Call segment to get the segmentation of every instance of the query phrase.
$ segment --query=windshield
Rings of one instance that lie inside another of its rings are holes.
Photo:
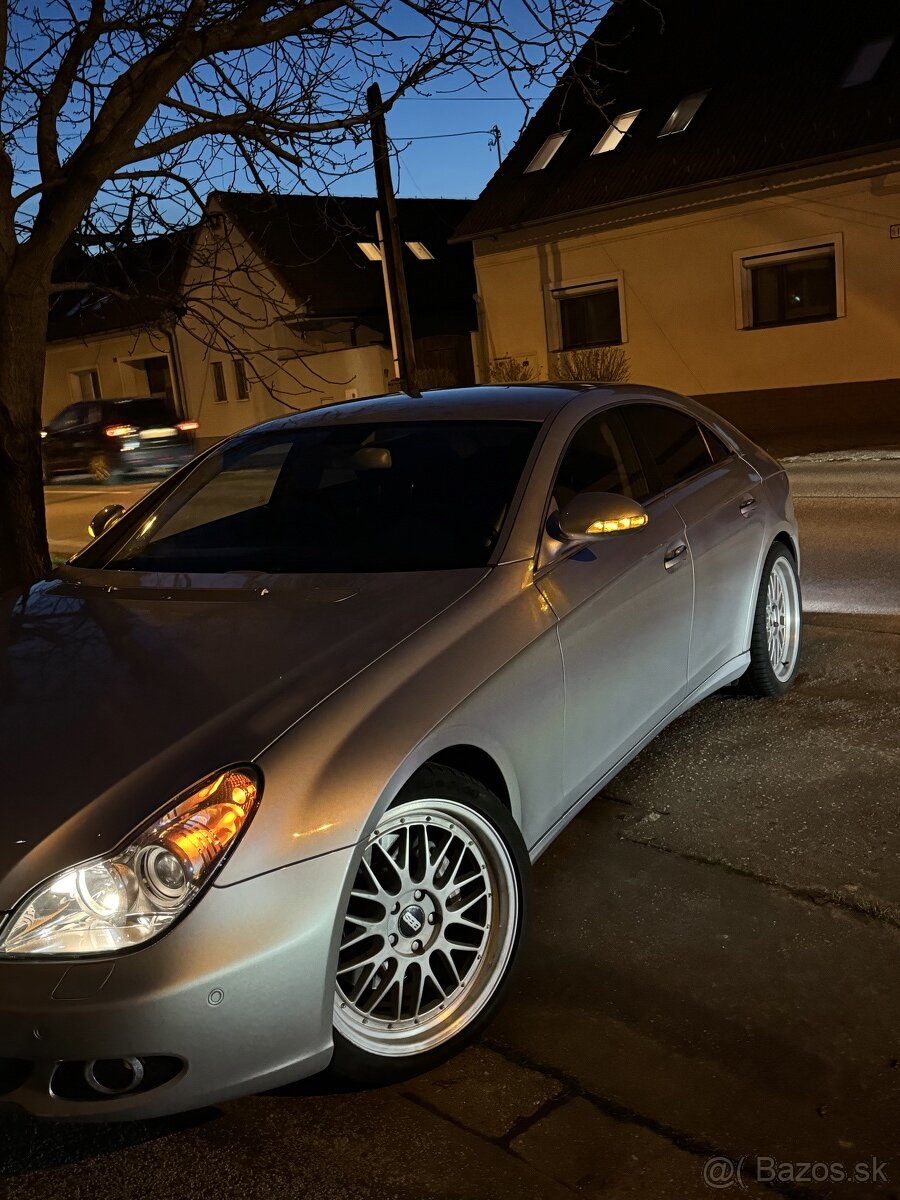
[[[280,573],[414,571],[486,566],[540,426],[533,422],[487,421],[422,421],[305,427],[250,435],[206,459],[151,512],[141,511],[139,523],[121,521],[106,556],[90,565],[113,569],[176,572],[222,572],[244,570]]]

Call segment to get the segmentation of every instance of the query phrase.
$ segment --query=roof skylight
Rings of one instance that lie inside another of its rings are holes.
[[[374,262],[380,262],[382,258],[379,246],[375,242],[368,241],[366,242],[357,242],[358,247],[368,260]]]
[[[852,87],[871,81],[874,77],[891,48],[897,35],[891,34],[867,42],[860,48],[848,69],[841,82],[841,87]]]
[[[405,244],[412,254],[421,261],[429,261],[434,259],[434,255],[429,250],[421,241],[407,241]]]
[[[555,133],[549,136],[526,168],[524,173],[530,173],[542,170],[547,166],[568,136],[569,131]]]
[[[620,114],[615,117],[591,153],[595,155],[611,151],[617,147],[642,110],[638,109]]]
[[[686,130],[708,94],[708,90],[692,93],[683,98],[676,107],[659,133],[660,137]]]

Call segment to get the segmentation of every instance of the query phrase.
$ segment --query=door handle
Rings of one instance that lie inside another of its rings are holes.
[[[666,552],[664,560],[664,565],[666,570],[671,570],[679,566],[685,560],[684,556],[687,554],[688,546],[684,543],[680,543]]]
[[[749,495],[743,498],[740,504],[740,514],[746,517],[748,517],[757,504],[756,497]]]

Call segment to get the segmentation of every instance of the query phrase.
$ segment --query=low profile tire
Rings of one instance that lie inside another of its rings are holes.
[[[530,907],[530,862],[522,836],[510,813],[491,792],[465,774],[446,767],[428,766],[419,771],[401,792],[368,841],[353,884],[342,929],[334,998],[334,1053],[330,1072],[340,1080],[370,1086],[390,1083],[427,1070],[450,1057],[477,1036],[501,1004],[524,942]]]
[[[802,635],[802,616],[800,587],[794,556],[785,545],[777,541],[770,549],[764,564],[753,620],[750,650],[750,665],[741,682],[743,690],[749,694],[765,697],[782,695],[792,686],[798,667]]]

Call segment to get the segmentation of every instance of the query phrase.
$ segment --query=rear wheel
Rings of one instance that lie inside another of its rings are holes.
[[[112,466],[109,456],[105,453],[101,452],[92,456],[88,465],[88,470],[91,477],[96,483],[110,485],[119,481],[120,472]]]
[[[331,1072],[358,1083],[387,1083],[431,1068],[473,1039],[498,1007],[517,959],[527,921],[530,867],[527,851],[515,822],[497,798],[468,776],[445,767],[426,767],[406,786],[369,839],[357,871],[344,919],[337,970],[334,1006],[335,1048]]]
[[[750,648],[751,662],[742,682],[745,691],[760,696],[772,696],[784,694],[792,684],[798,668],[802,631],[802,619],[800,586],[793,554],[784,544],[776,542],[769,551],[764,566],[754,615]]]

